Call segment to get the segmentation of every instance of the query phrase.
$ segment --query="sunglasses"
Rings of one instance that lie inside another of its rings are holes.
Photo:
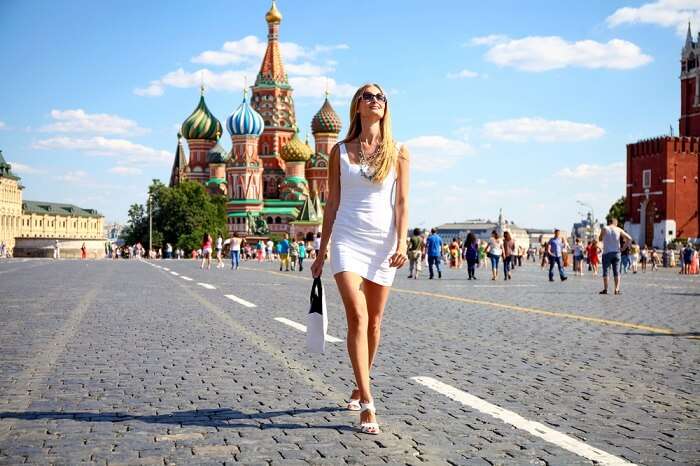
[[[385,95],[381,93],[377,93],[376,95],[370,92],[366,91],[362,93],[361,98],[367,102],[377,101],[378,102],[386,103],[387,99]]]

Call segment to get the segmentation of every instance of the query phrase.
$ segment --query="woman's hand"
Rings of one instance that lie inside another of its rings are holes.
[[[407,247],[405,242],[399,242],[396,252],[392,255],[389,261],[389,266],[392,267],[401,268],[405,263],[407,259]]]
[[[318,253],[315,260],[311,266],[311,273],[313,278],[317,278],[321,276],[323,270],[325,255],[325,253],[322,254]]]

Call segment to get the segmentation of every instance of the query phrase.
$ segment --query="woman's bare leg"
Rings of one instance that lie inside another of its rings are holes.
[[[369,385],[369,361],[367,328],[368,330],[368,315],[365,294],[361,291],[362,279],[359,275],[349,272],[341,272],[334,276],[345,308],[348,327],[347,346],[360,398],[366,400],[371,398],[371,391]]]

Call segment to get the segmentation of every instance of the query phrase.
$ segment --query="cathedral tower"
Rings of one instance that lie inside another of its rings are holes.
[[[263,117],[265,127],[259,141],[259,153],[263,161],[264,171],[263,176],[265,198],[279,198],[279,185],[284,175],[284,161],[280,159],[281,148],[292,139],[296,125],[295,113],[291,87],[288,81],[281,59],[279,40],[279,32],[282,16],[273,1],[270,9],[265,16],[268,26],[268,45],[259,72],[252,90],[251,106]]]
[[[328,93],[326,93],[325,101],[320,109],[313,118],[311,126],[315,141],[315,152],[306,164],[306,176],[310,186],[310,192],[313,197],[318,197],[320,201],[325,202],[328,196],[328,176],[329,158],[332,148],[336,144],[338,136],[342,126],[340,118],[331,105],[328,99]]]
[[[209,110],[205,102],[204,95],[204,87],[201,86],[200,99],[198,105],[192,113],[182,124],[181,133],[187,141],[189,149],[189,171],[188,178],[194,180],[204,183],[209,179],[208,154],[209,150],[213,148],[217,142],[222,132],[222,128],[220,123]]]
[[[700,32],[698,37],[698,41],[693,41],[689,22],[686,39],[681,55],[681,73],[680,77],[681,85],[681,115],[679,121],[679,132],[681,137],[689,136],[694,137],[700,136]]]
[[[171,172],[171,176],[169,186],[172,187],[187,179],[187,173],[188,167],[186,158],[182,144],[182,135],[178,132],[177,139],[178,137],[178,142],[173,165]]]

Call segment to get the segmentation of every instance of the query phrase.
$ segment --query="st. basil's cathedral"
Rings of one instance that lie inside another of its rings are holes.
[[[322,106],[312,119],[311,126],[315,142],[315,149],[300,139],[295,114],[292,92],[281,58],[279,42],[279,32],[282,16],[274,2],[265,17],[268,25],[268,39],[267,48],[249,100],[245,88],[242,102],[226,121],[226,128],[231,138],[232,147],[229,153],[219,143],[223,132],[221,124],[208,109],[204,97],[203,86],[198,106],[182,124],[170,180],[171,187],[183,180],[193,180],[203,183],[210,193],[227,196],[227,221],[229,233],[237,232],[242,235],[268,233],[289,233],[292,238],[308,237],[321,230],[323,206],[328,195],[328,171],[330,151],[336,142],[341,128],[341,120],[330,104],[327,93]],[[190,160],[186,156],[182,138],[186,140]]]

